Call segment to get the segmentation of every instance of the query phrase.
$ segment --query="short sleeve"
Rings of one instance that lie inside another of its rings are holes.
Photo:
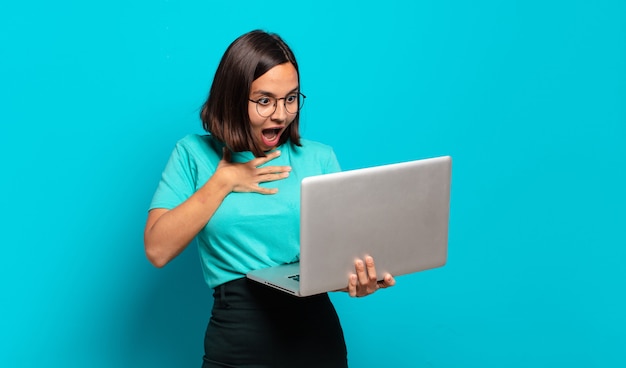
[[[328,159],[327,159],[325,167],[323,169],[325,174],[333,173],[341,171],[341,169],[335,153],[332,147],[329,151]]]
[[[195,176],[196,170],[189,153],[180,142],[176,146],[171,155],[162,174],[161,179],[154,195],[149,209],[160,208],[172,209],[178,206],[192,195],[195,191]]]

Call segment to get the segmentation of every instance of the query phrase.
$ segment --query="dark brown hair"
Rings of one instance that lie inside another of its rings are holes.
[[[216,71],[207,101],[203,105],[200,115],[204,129],[235,152],[250,151],[257,157],[266,156],[256,143],[251,132],[251,125],[248,113],[249,94],[252,82],[275,66],[289,62],[295,67],[300,82],[298,65],[292,51],[284,41],[277,35],[258,30],[254,30],[241,36],[231,43],[224,54]],[[282,135],[278,145],[283,144],[289,140],[294,144],[300,146],[299,123],[299,112],[293,121]]]

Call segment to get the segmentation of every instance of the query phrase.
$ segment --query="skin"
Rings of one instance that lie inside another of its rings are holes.
[[[268,117],[262,117],[257,113],[255,103],[250,102],[248,110],[253,134],[255,139],[262,149],[269,152],[266,157],[257,158],[245,163],[231,163],[230,150],[224,149],[222,158],[214,174],[203,186],[184,202],[171,210],[158,208],[150,210],[144,233],[144,241],[146,254],[151,263],[157,267],[163,267],[182,252],[212,217],[227,195],[233,192],[253,192],[268,195],[277,194],[277,188],[261,188],[258,183],[271,182],[287,178],[291,170],[290,166],[270,166],[258,168],[279,156],[280,150],[270,151],[277,147],[265,145],[262,135],[264,129],[281,129],[281,134],[297,115],[288,113],[280,99],[274,114]],[[294,66],[289,62],[274,67],[251,84],[250,98],[255,100],[265,96],[281,98],[298,89],[298,76]],[[395,280],[391,275],[385,274],[382,281],[377,281],[374,259],[368,255],[364,260],[355,259],[355,273],[349,276],[347,287],[343,290],[353,297],[362,297],[373,293],[379,289],[395,285]]]
[[[264,97],[270,97],[279,98],[284,97],[293,92],[298,90],[298,75],[294,66],[290,63],[286,63],[275,66],[257,79],[251,85],[251,90],[249,98],[253,100],[257,100]],[[262,136],[262,131],[266,129],[280,129],[279,135],[283,133],[287,127],[291,124],[297,115],[287,112],[283,100],[277,101],[276,111],[270,117],[263,117],[258,114],[255,103],[250,102],[248,106],[248,112],[251,124],[252,132],[254,139],[265,152],[275,148],[275,146],[269,146],[264,143]]]

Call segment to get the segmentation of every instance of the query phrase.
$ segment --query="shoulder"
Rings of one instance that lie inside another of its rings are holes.
[[[341,170],[334,151],[332,147],[326,144],[306,139],[300,139],[301,146],[290,145],[294,150],[293,157],[301,161],[306,165],[317,167],[319,167],[320,173],[327,173],[339,171]]]
[[[322,154],[329,154],[333,152],[333,148],[326,144],[319,142],[306,139],[301,139],[300,142],[303,146],[296,148],[305,151],[308,153],[312,153],[314,152]]]
[[[209,158],[217,157],[219,159],[222,155],[222,147],[225,145],[210,135],[190,134],[177,141],[175,148],[179,153],[197,159],[202,157]]]
[[[217,140],[209,134],[205,135],[195,134],[190,134],[177,141],[176,146],[177,148],[181,148],[189,150],[214,150],[219,149],[221,152],[222,143]]]
[[[196,172],[198,168],[205,168],[212,170],[218,165],[222,155],[222,150],[223,144],[210,135],[189,134],[176,142],[175,146],[170,157],[169,163],[175,167],[177,167],[184,171]]]

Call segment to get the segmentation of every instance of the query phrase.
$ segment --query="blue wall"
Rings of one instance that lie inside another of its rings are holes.
[[[187,133],[202,132],[197,115],[222,52],[235,37],[257,27],[280,33],[295,48],[301,67],[303,92],[309,96],[303,112],[304,136],[333,145],[345,170],[450,153],[454,160],[449,262],[444,268],[399,278],[397,288],[357,301],[342,294],[332,295],[344,325],[352,367],[625,367],[626,325],[626,235],[626,3],[622,1],[419,1],[355,2],[265,2],[151,1],[13,1],[0,8],[0,145],[2,165],[2,265],[0,269],[0,367],[199,367],[203,334],[212,300],[204,284],[194,246],[161,271],[151,267],[143,255],[142,234],[148,204],[174,142]]]

